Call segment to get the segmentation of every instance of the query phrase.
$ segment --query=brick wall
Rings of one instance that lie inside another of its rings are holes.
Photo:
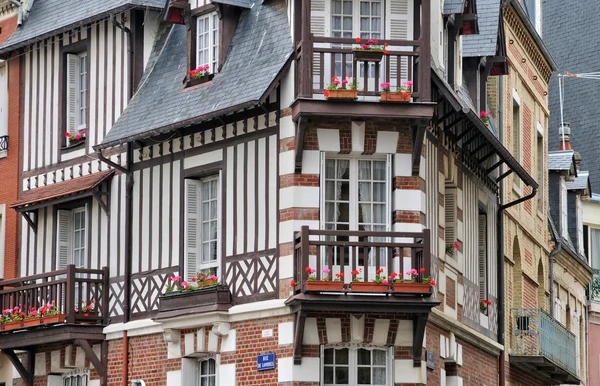
[[[17,200],[18,196],[19,177],[20,129],[20,107],[21,95],[20,82],[21,78],[20,61],[17,57],[7,61],[8,71],[8,126],[9,146],[7,157],[0,159],[0,181],[2,181],[2,189],[0,189],[0,204],[6,204],[5,216],[3,220],[5,227],[4,268],[3,277],[7,279],[16,277],[17,272],[19,219],[17,213],[8,206]],[[0,43],[4,41],[16,24],[16,17],[0,22],[1,31],[0,35]]]
[[[537,304],[537,298],[538,288],[537,284],[532,281],[526,276],[523,281],[523,308],[536,308]]]
[[[448,277],[446,279],[446,305],[452,308],[453,310],[456,306],[455,307],[456,298],[456,284],[454,280]]]

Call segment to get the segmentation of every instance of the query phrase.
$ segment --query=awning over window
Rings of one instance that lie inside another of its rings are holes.
[[[11,207],[18,211],[22,212],[31,210],[51,204],[76,199],[93,195],[101,184],[111,178],[115,171],[113,169],[89,175],[37,188],[31,189],[23,193],[18,201],[12,204]]]

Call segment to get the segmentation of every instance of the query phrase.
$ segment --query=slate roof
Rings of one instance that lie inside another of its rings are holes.
[[[444,15],[457,14],[462,14],[464,10],[465,0],[446,0],[444,4],[444,9],[443,11]]]
[[[252,0],[211,0],[212,3],[218,3],[230,5],[239,7],[244,8],[250,8],[254,5],[254,1]]]
[[[552,235],[552,239],[556,242],[560,241],[563,249],[574,257],[578,258],[586,262],[588,262],[586,258],[583,254],[579,253],[577,249],[573,244],[569,237],[564,237],[560,235],[551,217],[548,215],[548,221],[549,225]]]
[[[567,190],[584,190],[588,188],[589,186],[589,172],[587,171],[578,171],[577,173],[577,177],[572,181],[567,181],[566,186]]]
[[[19,200],[11,205],[12,208],[21,208],[28,205],[57,199],[83,192],[90,191],[111,177],[116,172],[112,169],[80,177],[33,189],[23,192]]]
[[[79,25],[84,25],[99,19],[110,13],[116,13],[136,7],[149,7],[162,9],[165,4],[164,0],[36,0],[33,5],[22,27],[17,29],[0,47],[0,54],[22,47],[44,38],[73,28]]]
[[[562,151],[552,151],[548,152],[548,165],[549,170],[563,171],[567,171],[573,169],[574,157],[574,151],[570,150],[564,150]]]
[[[261,5],[256,4],[249,10],[243,10],[232,41],[229,53],[220,73],[216,74],[211,85],[195,87],[184,90],[183,82],[187,71],[187,31],[185,26],[175,25],[167,30],[163,46],[156,50],[158,56],[154,60],[155,65],[146,68],[145,80],[120,117],[101,143],[95,148],[100,149],[155,135],[201,122],[228,110],[239,109],[258,103],[274,80],[284,67],[292,53],[292,42],[286,8],[283,2],[271,2]]]
[[[462,51],[464,57],[496,56],[496,51],[500,14],[500,0],[477,0],[477,11],[479,30],[479,34],[469,35],[463,36]]]

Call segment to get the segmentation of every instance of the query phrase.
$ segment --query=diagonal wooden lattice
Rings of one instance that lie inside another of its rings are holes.
[[[463,277],[464,295],[464,306],[463,310],[464,312],[463,317],[472,321],[479,324],[480,311],[479,302],[479,289],[478,285],[471,282]]]
[[[225,263],[225,281],[237,302],[251,301],[254,298],[267,296],[277,292],[277,257],[273,254],[263,255],[256,254],[241,258],[231,259]]]
[[[131,307],[132,313],[148,312],[158,310],[159,304],[159,297],[165,290],[167,284],[168,278],[176,274],[176,268],[170,267],[170,268],[139,273],[132,276],[131,286]]]
[[[115,317],[123,314],[123,308],[124,284],[123,280],[117,281],[112,281],[112,278],[109,288],[109,300],[110,298],[109,307],[109,317]]]

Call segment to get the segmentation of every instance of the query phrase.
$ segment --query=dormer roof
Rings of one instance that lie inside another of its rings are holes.
[[[572,175],[577,176],[577,174],[574,157],[574,151],[570,150],[564,150],[560,151],[552,151],[548,152],[548,168],[550,171],[567,172]]]
[[[568,181],[566,184],[567,190],[575,191],[579,191],[586,196],[590,196],[591,192],[591,188],[589,176],[589,171],[578,171],[577,176],[573,181]]]
[[[479,34],[476,34],[463,36],[462,53],[464,57],[475,57],[496,56],[500,14],[500,0],[477,0],[477,14],[479,29]]]

